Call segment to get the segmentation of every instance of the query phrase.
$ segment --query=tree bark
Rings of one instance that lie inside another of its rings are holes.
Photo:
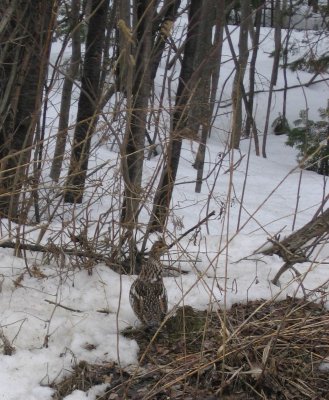
[[[207,57],[207,64],[202,68],[202,72],[199,80],[194,88],[190,101],[190,105],[187,126],[192,137],[197,139],[202,121],[205,116],[204,114],[205,110],[205,102],[208,106],[209,100],[209,89],[211,77],[211,61],[209,57],[212,52],[212,27],[215,21],[215,8],[212,0],[202,0],[202,5],[201,14],[198,33],[196,39],[197,44],[193,64],[194,71],[200,67]]]
[[[82,203],[88,164],[91,139],[94,132],[97,119],[99,96],[99,85],[103,45],[105,36],[105,30],[108,7],[108,0],[92,0],[91,16],[90,17],[86,42],[86,49],[81,82],[81,91],[78,104],[77,122],[75,129],[71,157],[64,198],[64,201],[70,203]]]
[[[214,4],[213,0],[204,0],[198,38],[198,43],[196,55],[196,68],[199,68],[202,63],[207,59],[207,63],[203,66],[200,80],[193,97],[192,108],[190,114],[190,118],[196,117],[194,132],[195,136],[198,134],[199,126],[201,126],[201,136],[198,150],[194,166],[197,170],[197,176],[195,190],[198,194],[201,192],[204,164],[206,145],[210,130],[211,124],[210,90],[212,73],[216,68],[218,61],[209,55],[212,53],[212,28],[214,24],[214,15],[216,16]],[[217,55],[217,51],[213,53]]]
[[[28,171],[35,129],[40,116],[43,88],[45,81],[52,36],[52,32],[56,19],[56,2],[37,0],[33,2],[28,2],[21,0],[11,2],[5,0],[1,10],[0,53],[1,76],[0,81],[0,157],[1,161],[0,168],[0,214],[13,220],[22,219],[27,212],[19,206],[20,191],[28,188]]]

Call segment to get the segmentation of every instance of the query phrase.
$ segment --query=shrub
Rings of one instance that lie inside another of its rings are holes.
[[[329,174],[329,124],[328,120],[329,114],[329,108],[319,110],[321,120],[317,121],[308,120],[307,110],[300,110],[300,118],[294,122],[295,128],[288,130],[288,139],[286,144],[299,150],[298,151],[297,160],[301,163],[302,167],[308,170],[314,171],[320,174],[328,176]]]

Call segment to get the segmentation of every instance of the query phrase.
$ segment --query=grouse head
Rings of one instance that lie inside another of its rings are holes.
[[[150,251],[149,256],[151,256],[154,258],[159,259],[162,254],[166,251],[168,247],[163,239],[160,240],[156,241],[155,241]]]

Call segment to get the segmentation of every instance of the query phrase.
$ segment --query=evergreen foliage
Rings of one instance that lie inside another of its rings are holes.
[[[324,109],[320,109],[319,113],[322,120],[316,121],[309,120],[307,114],[307,110],[300,110],[300,118],[294,122],[295,128],[289,130],[286,144],[299,150],[297,159],[305,169],[313,171],[323,175],[329,176],[329,108]]]
[[[304,55],[296,60],[288,64],[288,67],[294,72],[300,70],[311,73],[324,73],[328,72],[329,68],[329,51],[316,58],[312,55],[306,56]]]

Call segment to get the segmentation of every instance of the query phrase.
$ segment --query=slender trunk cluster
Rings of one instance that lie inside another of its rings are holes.
[[[80,28],[79,22],[80,0],[71,0],[71,12],[70,16],[71,22],[72,52],[69,68],[65,72],[60,109],[58,131],[53,161],[50,173],[50,177],[55,181],[58,182],[62,168],[64,156],[68,130],[72,93],[74,82],[78,75],[81,61],[81,51]]]
[[[182,143],[183,133],[187,123],[188,113],[188,103],[191,96],[192,83],[191,81],[194,71],[193,66],[197,40],[195,40],[198,31],[199,21],[202,3],[198,0],[191,0],[189,12],[189,18],[187,34],[178,86],[176,94],[175,108],[173,114],[173,123],[167,148],[166,161],[159,183],[154,200],[153,210],[149,224],[149,231],[162,231],[166,221],[178,168]]]
[[[22,190],[30,191],[28,172],[35,130],[40,117],[42,98],[49,58],[49,53],[52,36],[52,31],[56,21],[56,1],[47,1],[37,0],[32,3],[20,0],[16,0],[7,4],[7,9],[4,5],[0,28],[0,63],[1,67],[0,88],[0,154],[1,164],[0,187],[0,214],[14,220],[23,219],[28,210],[20,208],[19,204],[20,194]]]
[[[68,176],[66,186],[64,200],[70,203],[81,203],[84,191],[87,172],[91,140],[95,127],[99,110],[99,85],[101,69],[102,53],[105,34],[105,30],[108,7],[108,1],[102,0],[93,0],[91,7],[91,15],[89,21],[88,32],[86,42],[86,48],[81,81],[81,91],[78,106],[77,122],[74,134],[71,157]]]

